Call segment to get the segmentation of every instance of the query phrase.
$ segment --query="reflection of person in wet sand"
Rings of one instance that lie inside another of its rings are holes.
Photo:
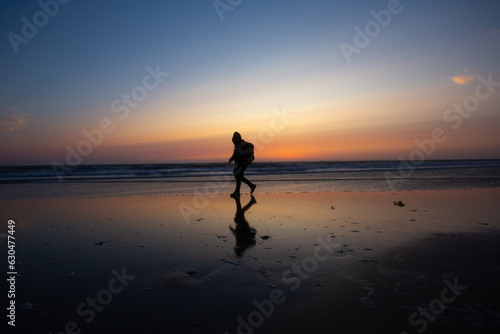
[[[241,203],[239,197],[235,197],[236,207],[237,209],[234,220],[236,225],[235,229],[230,225],[230,229],[233,233],[236,239],[236,244],[234,249],[237,256],[241,257],[245,251],[247,249],[254,246],[256,242],[255,236],[256,234],[256,230],[250,227],[249,223],[245,220],[245,213],[252,205],[257,203],[254,197],[252,195],[251,199],[246,206],[242,208]]]

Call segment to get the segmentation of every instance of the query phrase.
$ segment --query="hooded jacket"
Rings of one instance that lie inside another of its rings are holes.
[[[237,131],[233,135],[232,141],[234,145],[234,150],[233,154],[230,159],[231,162],[233,160],[239,164],[243,164],[245,163],[249,164],[251,162],[255,159],[254,152],[254,145],[243,140],[241,136]]]

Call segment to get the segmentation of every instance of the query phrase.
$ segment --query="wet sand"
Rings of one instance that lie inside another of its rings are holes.
[[[240,205],[226,194],[202,197],[192,195],[144,196],[66,199],[29,199],[0,201],[2,220],[16,220],[17,259],[20,276],[17,280],[18,330],[59,333],[68,328],[86,333],[124,332],[165,333],[356,333],[421,332],[496,333],[500,327],[500,288],[496,285],[500,272],[499,188],[488,189],[399,192],[340,192],[256,193],[253,199],[247,193],[241,196]],[[447,283],[459,288],[456,295]],[[26,310],[19,309],[22,304],[32,307]],[[393,205],[400,200],[405,206]]]

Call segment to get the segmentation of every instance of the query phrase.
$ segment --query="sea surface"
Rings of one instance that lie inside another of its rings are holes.
[[[500,186],[500,160],[430,160],[421,162],[395,161],[325,161],[303,162],[255,162],[247,170],[245,174],[251,181],[258,184],[258,190],[267,192],[322,191],[381,191],[489,188]],[[232,167],[225,163],[159,163],[155,164],[108,164],[80,165],[70,169],[56,170],[51,165],[39,166],[0,166],[0,186],[2,199],[32,197],[59,197],[88,196],[89,186],[93,184],[108,185],[99,195],[106,196],[145,194],[191,194],[199,192],[230,192],[233,186]]]

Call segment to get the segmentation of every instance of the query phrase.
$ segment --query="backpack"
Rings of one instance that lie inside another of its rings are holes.
[[[255,158],[254,153],[254,146],[252,143],[248,142],[242,142],[242,144],[240,144],[238,148],[238,152],[242,161],[247,161],[248,163],[252,162]]]

